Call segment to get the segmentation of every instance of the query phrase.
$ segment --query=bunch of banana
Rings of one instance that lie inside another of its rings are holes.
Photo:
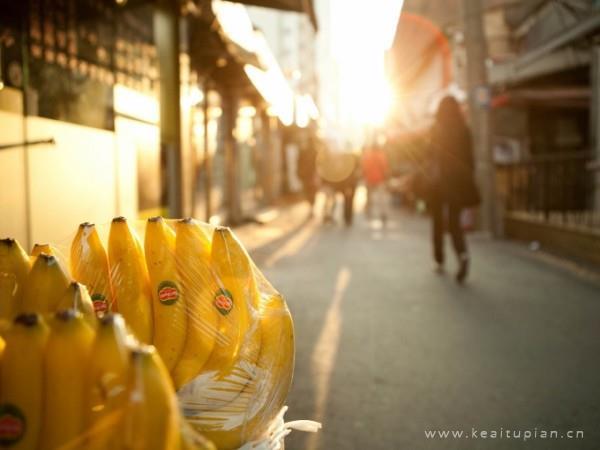
[[[96,333],[86,322],[81,313],[71,309],[57,312],[50,318],[48,327],[40,314],[20,314],[4,334],[7,343],[0,339],[0,446],[26,450],[90,449],[97,450],[216,450],[211,443],[186,426],[180,413],[171,379],[153,346],[138,346],[136,341],[129,338],[121,315],[108,314],[100,318]]]
[[[182,294],[185,299],[187,318],[187,332],[184,349],[172,373],[176,390],[197,376],[205,365],[213,351],[218,331],[219,322],[218,311],[213,304],[213,296],[218,286],[210,264],[210,253],[211,243],[204,231],[197,222],[192,219],[182,219],[175,224],[176,235],[175,256],[177,263],[177,275]]]
[[[90,293],[91,297],[96,313],[101,314],[111,311],[117,311],[117,305],[114,298],[110,276],[108,258],[97,231],[95,225],[87,222],[80,224],[80,225],[71,246],[70,257],[70,270],[74,279],[87,286]]]
[[[31,257],[27,255],[17,241],[13,239],[1,239],[0,244],[0,320],[11,321],[18,313],[30,313],[49,314],[62,309],[74,308],[81,312],[91,326],[95,326],[95,321],[92,302],[85,287],[77,283],[70,282],[70,278],[56,255],[56,250],[48,244],[36,244],[33,249]]]
[[[56,249],[48,245],[35,245],[30,259],[15,241],[0,241],[0,318],[11,319],[18,312],[50,313],[63,309],[51,321],[52,328],[45,352],[45,376],[53,385],[68,386],[70,390],[58,389],[44,393],[40,419],[44,450],[68,444],[70,448],[115,449],[176,449],[203,448],[203,440],[192,433],[181,433],[182,423],[173,394],[173,386],[179,390],[180,403],[194,429],[206,434],[223,450],[234,449],[260,436],[282,407],[290,386],[294,362],[294,341],[292,320],[284,300],[278,295],[260,294],[266,285],[262,277],[260,290],[252,260],[229,228],[219,227],[213,230],[191,219],[178,220],[172,228],[161,216],[147,220],[143,249],[135,233],[123,217],[112,220],[106,252],[94,224],[81,224],[71,246],[70,271],[77,282],[73,282],[59,263]],[[110,313],[118,306],[125,319]],[[11,350],[10,331],[7,335],[7,356]],[[126,336],[130,330],[137,340]],[[157,347],[138,346],[137,342]]]
[[[179,391],[180,401],[186,412],[186,417],[191,424],[215,443],[219,449],[227,450],[238,448],[248,441],[258,438],[282,407],[291,384],[294,362],[294,337],[291,316],[282,297],[274,294],[262,301],[250,258],[232,232],[226,228],[217,228],[214,232],[212,242],[211,263],[219,285],[213,302],[220,312],[219,336],[226,338],[220,346],[218,338],[213,353],[202,371],[217,370],[213,377],[202,377]]]
[[[119,305],[119,311],[124,317],[132,332],[141,343],[152,344],[153,334],[152,295],[147,267],[139,240],[129,226],[125,218],[118,217],[112,220],[108,241],[108,256],[110,268],[110,273],[116,299]]]
[[[260,326],[261,344],[258,358],[251,376],[242,387],[237,397],[229,403],[218,408],[208,408],[203,404],[199,407],[182,400],[183,406],[191,411],[186,417],[194,428],[212,440],[220,450],[231,450],[239,448],[245,443],[262,437],[261,435],[283,406],[291,385],[294,367],[294,331],[291,316],[283,298],[279,295],[273,295],[260,306]]]

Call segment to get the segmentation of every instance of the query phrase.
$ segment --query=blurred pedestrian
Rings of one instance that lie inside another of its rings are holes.
[[[367,216],[372,219],[375,210],[384,225],[387,221],[389,210],[389,195],[387,183],[389,175],[389,168],[388,159],[383,147],[380,144],[373,147],[367,148],[363,154],[361,163],[362,173],[367,189]]]
[[[459,105],[454,97],[448,96],[442,99],[437,111],[431,137],[431,161],[428,177],[430,184],[428,201],[432,218],[432,233],[434,256],[438,271],[443,271],[444,259],[443,237],[446,229],[450,234],[459,265],[455,279],[460,283],[464,282],[468,274],[469,266],[469,256],[464,233],[461,223],[461,214],[464,209],[476,206],[481,201],[474,179],[474,163],[472,137]]]
[[[342,194],[343,198],[344,219],[346,226],[351,226],[353,222],[353,212],[354,196],[359,177],[359,165],[357,156],[350,152],[344,152],[322,151],[318,157],[317,170],[325,188],[326,198],[324,206],[324,222],[328,223],[334,220],[336,201],[337,194]]]
[[[312,217],[314,213],[314,207],[316,195],[318,188],[318,180],[316,170],[316,162],[317,154],[316,141],[311,138],[306,143],[299,153],[297,167],[297,174],[302,183],[305,197],[310,207],[310,216]]]

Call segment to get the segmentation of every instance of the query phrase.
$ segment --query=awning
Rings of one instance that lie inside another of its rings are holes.
[[[248,5],[264,7],[288,11],[298,12],[307,14],[315,30],[318,30],[318,24],[313,4],[313,0],[235,0],[236,2]]]
[[[490,84],[506,84],[519,82],[559,70],[563,70],[567,67],[574,67],[589,63],[589,51],[570,47],[566,47],[578,40],[586,37],[596,32],[600,27],[600,12],[596,12],[568,28],[538,47],[513,60],[492,66],[489,70]]]
[[[552,87],[532,89],[515,89],[496,95],[492,101],[492,107],[499,108],[513,106],[529,106],[536,105],[550,107],[573,108],[589,108],[591,100],[591,89],[588,87]]]

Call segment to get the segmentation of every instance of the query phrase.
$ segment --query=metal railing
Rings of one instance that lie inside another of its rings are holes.
[[[600,212],[594,209],[595,172],[590,169],[590,164],[593,160],[593,153],[586,151],[579,151],[556,154],[536,155],[520,161],[497,164],[498,188],[503,199],[506,211],[510,214],[525,214],[530,218],[559,226],[600,229]]]

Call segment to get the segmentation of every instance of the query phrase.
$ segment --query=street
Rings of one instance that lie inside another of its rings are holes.
[[[360,211],[353,228],[348,229],[341,225],[323,226],[318,218],[307,219],[307,206],[298,204],[266,226],[252,225],[238,232],[271,282],[286,296],[295,321],[297,349],[295,379],[289,399],[287,420],[310,419],[323,422],[323,429],[315,436],[294,431],[286,441],[286,448],[294,450],[399,449],[597,449],[600,444],[600,326],[600,286],[594,278],[584,277],[558,261],[531,252],[523,245],[471,235],[472,273],[466,286],[460,288],[453,279],[454,259],[447,242],[447,274],[438,276],[432,269],[429,240],[429,223],[422,217],[396,212],[385,230],[366,220]],[[464,431],[462,438],[426,438],[426,432]],[[577,438],[567,439],[570,430],[584,432]]]

